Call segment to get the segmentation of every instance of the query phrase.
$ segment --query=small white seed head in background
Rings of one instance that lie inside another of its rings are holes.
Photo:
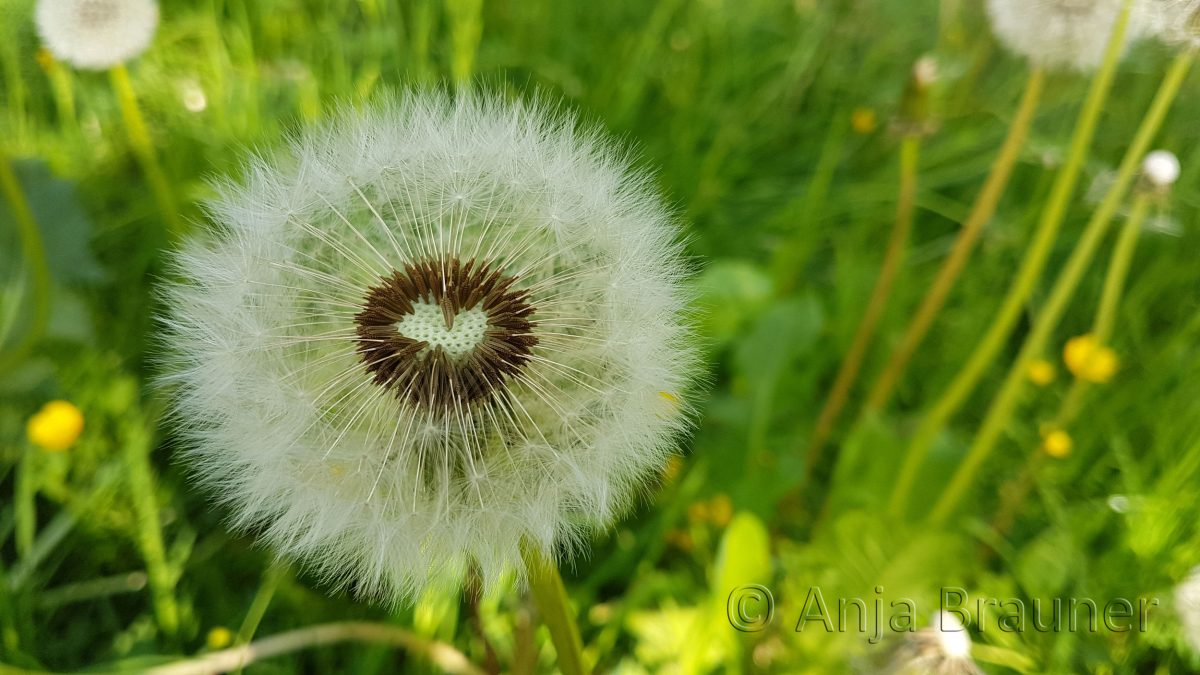
[[[1142,169],[1143,179],[1152,187],[1161,190],[1171,188],[1179,178],[1181,173],[1181,165],[1176,155],[1170,151],[1162,150],[1157,150],[1148,154],[1144,160]]]
[[[35,17],[38,32],[46,48],[59,60],[81,69],[104,70],[137,57],[149,47],[160,19],[156,0],[38,0]]]
[[[1123,0],[987,0],[987,8],[993,30],[1000,41],[1011,51],[1028,59],[1032,64],[1040,67],[1088,72],[1100,65],[1123,5]]]

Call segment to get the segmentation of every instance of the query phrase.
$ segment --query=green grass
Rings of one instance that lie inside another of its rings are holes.
[[[997,598],[1159,598],[1145,631],[1009,632],[975,626],[976,655],[987,673],[1184,673],[1199,667],[1174,611],[1171,588],[1200,562],[1200,229],[1200,81],[1192,74],[1153,144],[1179,153],[1185,172],[1169,201],[1154,205],[1150,220],[1174,225],[1175,234],[1147,231],[1139,241],[1110,338],[1122,367],[1111,383],[1089,387],[1071,432],[1071,456],[1040,463],[1009,531],[991,529],[1001,490],[1021,473],[1072,384],[1059,355],[1064,341],[1091,328],[1114,238],[1105,238],[1043,355],[1060,371],[1054,384],[1027,388],[954,517],[934,528],[924,518],[964,456],[1007,371],[1099,199],[1090,197],[1118,165],[1173,55],[1159,45],[1139,44],[1124,60],[1047,267],[996,362],[935,443],[915,483],[912,517],[899,518],[886,507],[910,434],[959,371],[990,323],[1032,237],[1089,82],[1079,75],[1051,73],[1035,124],[996,216],[885,412],[859,417],[864,397],[944,258],[996,154],[1022,90],[1027,68],[992,42],[977,3],[964,1],[957,19],[932,0],[665,0],[583,3],[548,0],[203,0],[167,0],[153,47],[128,68],[158,161],[187,223],[201,222],[211,179],[238,174],[248,152],[278,147],[288,134],[382,91],[475,82],[510,93],[557,99],[631,143],[684,219],[697,268],[712,383],[702,402],[703,418],[677,473],[591,550],[562,566],[587,652],[601,672],[656,672],[678,662],[684,672],[841,673],[883,657],[896,635],[875,646],[859,633],[827,634],[817,622],[795,631],[811,585],[833,605],[838,597],[914,599],[923,626],[943,586]],[[49,67],[39,58],[30,0],[8,0],[0,8],[0,151],[11,162],[45,246],[51,317],[26,350],[20,343],[37,322],[37,271],[9,198],[0,200],[0,345],[12,362],[0,376],[0,646],[0,672],[138,669],[203,653],[210,629],[225,626],[243,641],[328,622],[375,621],[452,644],[481,667],[489,661],[484,635],[506,672],[553,672],[554,654],[526,596],[514,589],[477,602],[434,594],[394,611],[333,595],[302,570],[278,565],[249,538],[233,533],[177,464],[154,377],[156,294],[171,236],[107,75]],[[890,132],[913,61],[931,52],[943,73],[932,95],[938,130],[923,140],[913,236],[861,375],[810,484],[799,494],[807,440],[874,285],[895,212],[900,140]],[[436,671],[427,661],[395,646],[338,644],[288,653],[250,666],[247,673]],[[82,408],[87,425],[77,444],[63,454],[34,450],[25,439],[25,420],[56,397]],[[762,632],[740,633],[729,627],[725,600],[732,586],[768,584],[777,599],[775,621]],[[881,125],[867,134],[850,128],[850,113],[861,106],[876,111]],[[207,107],[190,112],[184,93],[199,88]],[[725,496],[738,517],[720,517]]]

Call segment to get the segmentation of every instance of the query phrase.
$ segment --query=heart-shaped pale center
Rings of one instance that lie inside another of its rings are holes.
[[[451,359],[459,359],[472,351],[484,339],[488,325],[487,313],[478,306],[457,312],[453,316],[450,328],[446,324],[446,315],[441,307],[425,301],[413,302],[413,310],[394,324],[397,331],[405,337],[428,344],[427,349],[441,348]]]

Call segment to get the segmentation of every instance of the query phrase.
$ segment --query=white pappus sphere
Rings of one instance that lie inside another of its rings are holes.
[[[174,410],[195,476],[231,508],[235,526],[256,530],[285,557],[302,560],[336,585],[389,601],[408,599],[431,584],[455,583],[473,565],[489,587],[510,569],[523,574],[520,546],[536,546],[547,556],[581,548],[588,534],[609,525],[662,469],[689,423],[687,393],[697,368],[679,231],[647,175],[631,169],[627,157],[596,132],[579,130],[571,118],[539,104],[508,103],[490,95],[414,93],[352,113],[296,140],[284,160],[253,160],[242,185],[227,184],[209,208],[217,229],[176,256],[177,282],[167,290],[165,382],[176,389]]]
[[[35,17],[38,32],[46,48],[58,59],[81,69],[104,70],[137,57],[149,47],[157,28],[159,16],[158,6],[156,0],[38,0]]]
[[[1157,150],[1148,154],[1144,159],[1142,171],[1144,178],[1153,186],[1159,188],[1167,188],[1173,185],[1181,175],[1181,165],[1175,154],[1165,150]]]
[[[1167,44],[1187,48],[1200,48],[1200,0],[1140,0],[1135,6],[1137,28],[1141,34],[1158,39]]]
[[[987,0],[987,8],[993,30],[1001,42],[1011,51],[1026,58],[1036,66],[1054,69],[1093,70],[1100,65],[1123,5],[1123,0]]]

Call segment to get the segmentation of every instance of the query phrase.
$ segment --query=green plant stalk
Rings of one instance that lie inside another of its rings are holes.
[[[78,126],[74,94],[70,72],[66,69],[55,58],[46,59],[46,73],[51,85],[60,123],[64,133],[72,137],[78,134]]]
[[[150,462],[151,438],[140,420],[132,423],[126,438],[124,458],[130,497],[136,521],[138,544],[146,563],[147,575],[159,626],[168,637],[176,637],[179,627],[179,612],[174,593],[175,575],[171,570],[166,558],[153,473]]]
[[[1131,216],[1122,229],[1113,253],[1104,282],[1099,306],[1091,332],[1099,344],[1106,344],[1111,336],[1118,308],[1141,230],[1141,221]],[[1059,428],[1063,428],[1073,420],[1089,387],[1089,381],[1075,377],[1055,419],[1055,425]]]
[[[160,164],[137,100],[127,69],[124,64],[119,64],[110,69],[110,78],[120,109],[130,143],[141,164],[152,193],[166,224],[168,235],[175,240],[184,234],[184,226],[167,177]]]
[[[397,627],[384,624],[361,622],[341,622],[316,625],[267,637],[246,645],[238,646],[166,665],[153,667],[140,671],[148,675],[215,675],[268,658],[312,648],[344,642],[386,645],[402,648],[425,659],[445,673],[465,675],[484,675],[483,671],[469,661],[465,655],[447,643],[429,640]]]
[[[43,334],[49,320],[51,308],[51,277],[41,233],[15,173],[6,154],[0,151],[0,187],[18,228],[24,260],[31,280],[32,309],[28,329],[12,349],[0,353],[0,372],[12,372],[23,360]]]
[[[251,605],[236,635],[235,647],[250,643],[254,636],[274,596],[276,590],[287,568],[281,564],[274,564],[265,573],[259,589],[252,601]],[[244,671],[240,665],[234,673],[239,675]]]
[[[449,15],[452,48],[451,73],[454,83],[460,87],[467,86],[474,74],[476,60],[483,30],[482,7],[482,0],[446,0],[446,9]]]
[[[996,397],[993,401],[965,458],[931,512],[930,519],[933,524],[942,524],[952,514],[969,488],[980,468],[990,455],[1017,405],[1025,383],[1029,363],[1045,351],[1047,343],[1069,303],[1096,250],[1107,232],[1111,219],[1111,213],[1102,218],[1095,218],[1090,222],[1059,276],[1045,305],[1037,315],[1032,328]],[[1149,206],[1149,197],[1145,194],[1137,196],[1128,225],[1140,229]]]
[[[26,558],[33,549],[36,532],[36,474],[37,450],[31,442],[26,442],[15,478],[14,495],[14,512],[15,546],[19,558]]]
[[[525,543],[522,547],[522,553],[528,575],[531,592],[542,621],[548,629],[557,652],[559,670],[566,675],[587,675],[591,672],[584,659],[580,634],[561,578],[555,565],[544,557],[534,544]]]
[[[1005,342],[1041,274],[1063,221],[1112,84],[1124,45],[1124,37],[1128,26],[1132,0],[1125,0],[1122,11],[1110,38],[1103,61],[1092,81],[1085,103],[1078,118],[1066,162],[1058,173],[1031,243],[1026,252],[1017,274],[988,330],[976,346],[968,361],[943,394],[924,417],[908,446],[889,504],[890,511],[903,514],[920,468],[934,440],[943,427],[970,395]]]
[[[776,281],[777,294],[784,295],[793,292],[798,284],[801,269],[813,239],[810,235],[811,229],[824,210],[828,195],[843,152],[850,114],[839,108],[831,122],[813,173],[803,197],[793,235],[781,244],[772,263],[772,276]]]
[[[824,445],[834,427],[863,364],[887,305],[894,283],[907,249],[914,217],[921,138],[916,134],[909,134],[902,139],[900,150],[900,177],[896,216],[880,272],[862,318],[820,413],[809,441],[803,483],[807,480],[819,460]]]
[[[970,212],[955,240],[953,247],[915,313],[904,334],[869,393],[865,412],[879,411],[886,406],[908,364],[944,305],[948,296],[970,257],[985,225],[992,219],[999,201],[1005,190],[1028,134],[1044,88],[1046,74],[1039,68],[1032,68],[1029,73],[1025,89],[1000,151]]]

